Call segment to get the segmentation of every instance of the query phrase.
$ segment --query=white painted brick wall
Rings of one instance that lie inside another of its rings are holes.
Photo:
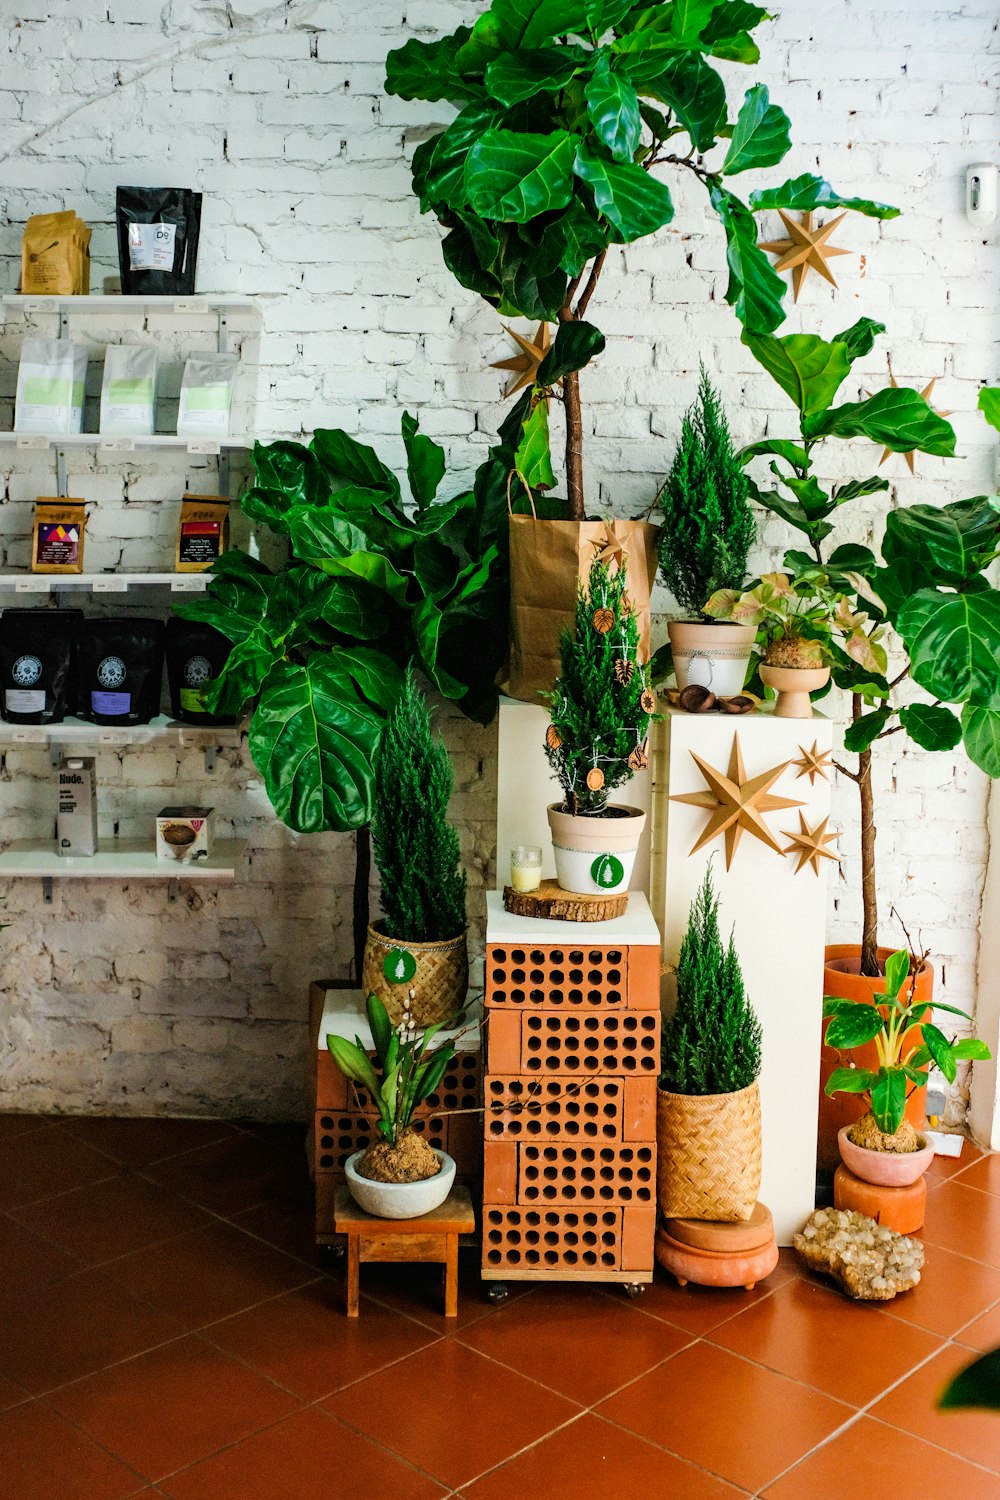
[[[23,223],[29,213],[72,206],[93,226],[94,282],[118,273],[112,211],[117,183],[173,181],[205,192],[199,289],[260,294],[263,331],[242,399],[259,434],[295,435],[333,424],[370,436],[399,463],[398,408],[407,403],[449,448],[455,486],[473,472],[505,411],[489,361],[511,352],[495,315],[444,271],[436,226],[416,211],[406,166],[418,142],[450,115],[445,105],[409,104],[382,95],[384,53],[413,33],[429,39],[476,14],[474,4],[388,0],[359,9],[343,0],[233,0],[225,9],[201,0],[13,0],[5,52],[0,48],[0,287],[15,288]],[[350,951],[351,837],[297,838],[274,821],[247,753],[225,752],[210,778],[194,752],[132,750],[98,755],[104,831],[143,832],[158,805],[180,793],[212,800],[225,830],[250,840],[249,873],[232,886],[189,888],[172,904],[163,886],[57,882],[51,907],[33,882],[7,883],[5,1027],[0,1028],[0,1086],[15,1107],[294,1115],[301,1111],[307,981],[343,970]],[[844,189],[898,201],[905,216],[883,225],[850,216],[838,236],[858,257],[838,260],[839,293],[811,281],[785,327],[832,333],[863,313],[884,318],[898,378],[922,385],[937,374],[936,400],[954,410],[960,457],[920,460],[913,479],[900,459],[890,459],[891,503],[940,502],[993,487],[995,442],[974,412],[978,385],[996,379],[1000,286],[995,231],[973,232],[961,213],[965,165],[996,158],[996,15],[988,0],[918,0],[878,12],[856,0],[799,0],[765,28],[759,70],[726,69],[735,98],[758,76],[792,115],[795,152],[770,177],[818,169]],[[592,314],[610,338],[601,364],[586,374],[587,479],[593,509],[638,514],[656,494],[703,355],[722,387],[738,440],[793,432],[790,408],[743,348],[723,296],[723,241],[693,182],[675,183],[676,225],[612,257]],[[877,773],[883,936],[892,939],[891,902],[938,956],[943,994],[961,1005],[972,1000],[984,862],[986,782],[960,755],[928,757],[894,739],[881,748]],[[74,453],[70,488],[90,500],[92,564],[168,566],[183,479],[200,480],[190,461],[135,460],[122,468]],[[473,914],[492,871],[496,735],[443,713],[456,770]],[[47,761],[38,751],[10,751],[1,770],[5,838],[38,833],[53,809]],[[46,461],[2,456],[1,566],[24,567],[31,502],[52,483]],[[854,938],[858,924],[855,789],[844,783],[834,793],[846,862],[831,888],[831,938]],[[0,425],[10,426],[18,331],[0,333]],[[830,476],[867,474],[878,454],[857,442],[824,459]],[[116,336],[161,338],[175,396],[181,358],[175,334],[136,326]],[[764,520],[755,565],[773,565],[788,540],[784,526]],[[869,538],[879,497],[844,514],[841,535]],[[864,384],[885,382],[884,352],[864,361]]]

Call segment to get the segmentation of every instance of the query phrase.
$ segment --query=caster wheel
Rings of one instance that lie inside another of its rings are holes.
[[[488,1300],[496,1306],[500,1306],[507,1302],[509,1298],[509,1289],[504,1283],[492,1283],[487,1291]]]
[[[632,1300],[643,1294],[646,1286],[642,1283],[624,1283],[623,1288],[627,1297]]]

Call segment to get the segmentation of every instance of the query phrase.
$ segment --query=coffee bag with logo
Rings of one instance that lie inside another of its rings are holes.
[[[66,340],[27,337],[22,341],[17,379],[14,428],[18,433],[75,434],[82,431],[85,386],[88,358],[87,349]]]
[[[229,525],[229,500],[220,496],[185,494],[182,503],[176,551],[176,569],[180,572],[203,571],[212,567],[227,546]]]
[[[74,609],[39,608],[35,609],[5,609],[0,617],[0,711],[7,722],[26,724],[59,724],[74,707],[74,685],[79,644],[83,627],[82,611]]]
[[[33,573],[83,573],[83,564],[86,514],[84,500],[56,497],[40,497],[36,499],[31,566]]]
[[[236,723],[236,716],[214,715],[205,707],[204,694],[220,673],[232,649],[232,642],[210,625],[173,617],[167,622],[165,639],[167,671],[173,717],[185,723],[205,725],[230,725]]]
[[[206,353],[191,356],[186,360],[180,393],[177,422],[177,435],[190,438],[222,441],[230,436],[230,420],[235,378],[238,360],[236,355],[223,353]]]
[[[118,187],[116,194],[119,258],[123,294],[144,295],[191,296],[194,292],[201,214],[202,194],[183,188]]]
[[[159,712],[163,663],[163,625],[159,620],[137,617],[87,620],[83,635],[81,683],[83,701],[80,712],[94,723],[111,725],[147,724]]]
[[[103,373],[100,412],[100,430],[102,434],[149,436],[154,433],[158,351],[154,346],[121,344],[107,346]]]
[[[27,221],[22,240],[21,293],[26,296],[41,295],[88,295],[90,285],[90,228],[72,211],[31,215]]]

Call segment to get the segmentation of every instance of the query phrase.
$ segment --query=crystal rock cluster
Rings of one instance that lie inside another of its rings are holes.
[[[924,1248],[920,1242],[880,1225],[873,1219],[853,1210],[817,1209],[793,1239],[793,1245],[801,1260],[811,1269],[833,1277],[849,1296],[857,1300],[887,1301],[918,1284],[924,1260]]]

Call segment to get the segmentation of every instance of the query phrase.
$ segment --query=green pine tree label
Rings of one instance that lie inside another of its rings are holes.
[[[388,952],[383,962],[383,973],[389,982],[395,984],[408,983],[413,979],[416,969],[416,963],[413,954],[406,950],[398,948],[394,948]]]
[[[622,861],[612,854],[604,854],[597,857],[591,865],[591,876],[595,884],[602,890],[610,890],[617,889],[622,883],[624,879],[624,867]]]

